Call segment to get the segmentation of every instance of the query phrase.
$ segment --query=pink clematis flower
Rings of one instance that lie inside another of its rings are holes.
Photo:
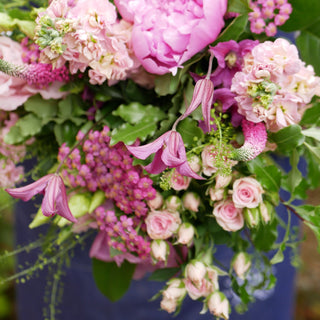
[[[205,125],[205,129],[207,132],[211,131],[210,123],[211,117],[210,112],[211,114],[211,109],[213,101],[214,89],[214,85],[210,79],[205,78],[197,81],[194,89],[193,96],[191,102],[189,106],[185,112],[176,122],[176,123],[184,119],[189,116],[192,112],[196,110],[201,103],[202,108],[202,112],[204,120]]]
[[[141,159],[145,159],[152,154],[155,153],[155,157],[151,164],[145,167],[148,172],[154,174],[158,174],[165,170],[167,167],[171,168],[175,168],[181,175],[186,176],[197,179],[204,179],[194,172],[190,167],[187,160],[186,153],[184,145],[182,138],[180,134],[174,130],[172,130],[165,133],[154,141],[146,145],[140,146],[127,146],[128,150],[137,158]]]
[[[12,197],[20,199],[24,201],[28,201],[34,196],[39,193],[45,194],[44,196],[41,207],[43,214],[48,217],[55,216],[53,215],[57,214],[68,220],[72,222],[76,222],[77,221],[73,216],[69,208],[66,193],[65,187],[62,178],[57,174],[49,174],[30,184],[21,188],[9,189],[5,189]]]

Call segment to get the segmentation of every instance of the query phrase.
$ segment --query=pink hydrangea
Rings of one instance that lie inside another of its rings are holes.
[[[156,74],[162,74],[170,72],[175,73],[182,64],[215,40],[224,25],[223,17],[226,11],[227,4],[227,0],[211,0],[195,1],[191,0],[183,1],[179,0],[171,1],[167,0],[163,1],[153,0],[149,1],[145,0],[116,0],[115,3],[123,18],[133,23],[132,43],[134,52],[145,69],[151,73]]]

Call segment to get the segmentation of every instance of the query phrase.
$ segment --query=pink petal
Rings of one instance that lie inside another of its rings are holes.
[[[25,201],[29,201],[33,196],[44,191],[47,185],[48,181],[52,178],[53,174],[49,174],[30,184],[26,186],[19,188],[9,189],[5,189],[12,197],[21,199],[21,200]]]
[[[153,153],[155,153],[163,146],[164,142],[169,135],[171,131],[168,131],[154,141],[146,145],[140,146],[126,146],[129,151],[130,152],[137,158],[141,159],[145,159]]]
[[[162,157],[163,150],[161,149],[159,149],[156,153],[153,161],[148,165],[144,167],[145,170],[150,173],[154,174],[158,174],[164,171],[167,167],[167,165],[163,163],[161,156]]]

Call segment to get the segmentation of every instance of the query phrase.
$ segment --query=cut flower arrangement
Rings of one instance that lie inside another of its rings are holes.
[[[318,187],[320,179],[320,77],[319,49],[320,45],[319,2],[296,0],[114,0],[53,0],[48,3],[38,0],[32,5],[19,1],[5,1],[0,7],[0,54],[1,186],[13,197],[27,202],[39,194],[43,195],[41,206],[35,209],[30,229],[48,224],[47,235],[16,252],[43,246],[37,262],[1,282],[16,279],[24,281],[49,263],[59,269],[65,265],[75,246],[95,233],[90,252],[94,277],[101,292],[113,301],[122,297],[133,278],[138,279],[148,274],[152,280],[165,281],[163,290],[155,295],[162,309],[170,313],[178,313],[186,296],[203,302],[201,313],[210,312],[214,317],[228,319],[232,308],[244,313],[254,298],[254,290],[269,290],[277,283],[272,266],[283,261],[284,251],[288,247],[295,253],[300,240],[299,233],[291,225],[291,216],[295,215],[313,230],[320,241],[320,208],[292,201],[306,199],[306,191]],[[20,162],[31,157],[38,160],[31,173],[34,182],[26,184],[23,179],[28,176]],[[220,285],[222,278],[230,278],[230,288],[238,299],[237,305],[232,305]],[[218,260],[215,253],[220,245],[232,251],[234,257],[226,264]],[[276,37],[279,32],[296,32],[296,46],[284,37]],[[278,163],[283,157],[290,160],[290,171],[285,171]],[[287,209],[286,217],[279,216],[275,208],[280,205]],[[260,274],[260,283],[250,283],[250,274]],[[50,319],[54,318],[54,293],[51,297]],[[298,168],[301,162],[305,162],[306,172],[303,176]],[[287,192],[288,198],[279,195],[280,189]],[[277,236],[280,229],[284,229],[284,237]],[[14,253],[3,253],[2,260]]]

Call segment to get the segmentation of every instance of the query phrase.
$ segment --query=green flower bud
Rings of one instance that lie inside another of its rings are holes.
[[[246,223],[249,228],[257,228],[260,222],[260,212],[259,207],[255,207],[257,208],[244,208],[243,212]]]

